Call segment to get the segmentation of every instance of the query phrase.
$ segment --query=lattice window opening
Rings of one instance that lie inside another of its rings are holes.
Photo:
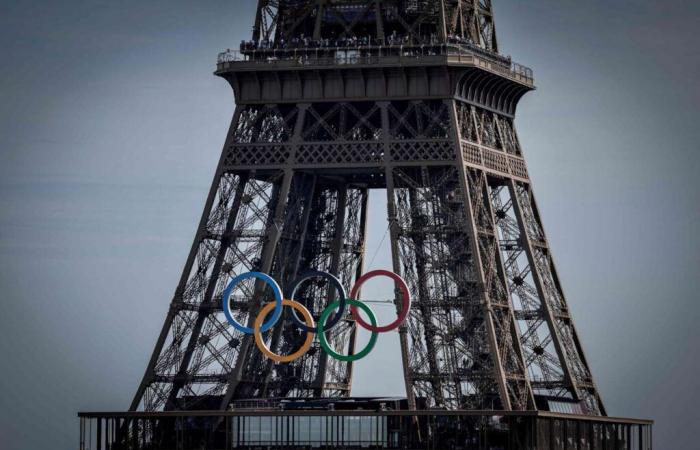
[[[181,301],[185,303],[199,304],[203,301],[206,288],[213,272],[214,262],[217,254],[221,245],[221,241],[214,239],[209,239],[205,238],[200,241],[195,262],[192,266],[183,290],[182,292]]]
[[[301,255],[303,251],[305,232],[304,228],[305,224],[304,219],[307,212],[313,208],[312,197],[315,192],[315,184],[313,175],[296,174],[291,186],[285,211],[281,237],[277,247],[273,261],[272,271],[276,276],[280,285],[284,287],[297,276],[297,257]]]
[[[521,152],[519,142],[514,127],[512,119],[469,105],[459,102],[457,106],[458,121],[460,128],[462,139],[467,141],[476,143],[496,149],[512,155],[521,156]]]
[[[308,142],[316,142],[346,140],[353,141],[379,141],[382,137],[381,111],[378,105],[372,102],[346,102],[344,103],[325,103],[313,104],[306,112],[302,134],[303,139]]]
[[[502,256],[509,281],[512,299],[516,308],[523,310],[538,310],[541,306],[541,300],[536,289],[529,261],[525,252],[521,245],[521,232],[515,215],[512,201],[509,190],[504,187],[500,187],[492,190],[491,197],[493,202],[498,229],[498,236],[500,240]]]
[[[296,162],[299,164],[337,164],[360,163],[378,163],[382,161],[384,157],[383,148],[380,144],[366,143],[354,144],[343,143],[333,144],[305,144],[301,146],[297,154]]]
[[[495,35],[493,22],[485,16],[480,17],[481,42],[481,46],[485,49],[489,51],[496,51],[495,44]]]
[[[233,136],[235,143],[279,143],[289,141],[291,137],[298,112],[294,106],[279,105],[270,107],[264,106],[248,106],[240,113]]]
[[[178,392],[177,397],[178,409],[186,409],[195,407],[198,403],[202,401],[202,397],[206,395],[216,395],[221,393],[221,384],[217,383],[191,383],[191,382],[184,385]]]
[[[227,221],[231,211],[236,190],[242,181],[238,176],[231,174],[226,174],[221,176],[214,200],[212,203],[212,208],[209,213],[206,228],[207,232],[213,235],[222,235]]]
[[[344,256],[341,260],[341,267],[340,271],[343,282],[349,285],[353,284],[359,266],[363,259],[364,245],[364,230],[363,213],[363,208],[367,208],[368,193],[366,189],[349,189],[348,194],[345,216],[343,251]]]
[[[286,163],[289,159],[291,154],[291,148],[287,146],[273,145],[270,146],[266,145],[248,146],[234,145],[229,148],[225,162],[227,166],[248,166],[271,165],[277,165]]]
[[[495,240],[488,236],[484,237],[480,237],[479,240],[482,264],[486,284],[485,288],[492,304],[505,305],[508,301],[508,297],[504,282],[498,266],[498,258]]]
[[[236,338],[233,333],[229,331],[228,323],[222,313],[212,313],[206,319],[201,332],[197,340],[197,346],[187,371],[197,376],[208,376],[206,377],[225,375],[231,372],[234,363],[234,359],[238,352],[238,348],[230,345]]]
[[[479,131],[474,120],[473,111],[475,107],[459,102],[457,104],[457,115],[462,139],[470,142],[477,143],[479,142],[478,135]]]
[[[495,409],[495,402],[487,400],[486,397],[493,397],[497,391],[494,385],[482,382],[468,381],[461,381],[459,385],[462,396],[459,407],[466,407],[469,409],[481,409],[485,407],[488,409]]]
[[[388,106],[389,114],[389,122],[391,138],[398,140],[417,139],[450,139],[451,123],[448,107],[446,103],[439,101],[428,101],[414,102],[402,101],[400,102],[393,102]]]
[[[319,357],[321,350],[318,344],[314,343],[307,354],[307,356],[289,364],[276,364],[272,366],[272,389],[267,395],[273,397],[275,396],[296,398],[313,397],[315,392],[312,389],[312,385],[319,366]],[[278,354],[286,351],[282,345],[278,345]],[[282,341],[287,343],[288,336],[282,335]]]
[[[168,383],[154,383],[147,389],[149,401],[145,403],[145,411],[155,411],[164,410],[168,397],[171,385]]]
[[[542,302],[535,287],[530,274],[523,282],[513,283],[510,284],[511,299],[515,310],[520,312],[532,314],[539,314],[542,309]],[[509,273],[508,275],[514,278],[526,278],[521,275],[516,275]]]
[[[502,252],[507,277],[515,306],[521,310],[536,310],[540,308],[542,302],[536,287],[529,261],[524,250],[520,250],[512,251],[506,250]]]
[[[443,142],[437,141],[408,141],[404,142],[391,144],[391,157],[393,161],[441,161],[439,160],[448,161],[454,160],[455,155],[454,146],[451,140]]]
[[[457,343],[453,345],[452,343],[438,340],[436,343],[438,368],[440,373],[454,379],[461,378],[467,373],[469,361],[465,358],[465,354],[457,352]],[[462,351],[468,349],[468,345],[459,346]]]
[[[496,148],[497,142],[497,132],[496,117],[494,113],[488,112],[479,108],[475,108],[475,118],[480,136],[480,140],[481,144],[489,147]]]
[[[347,2],[343,4],[332,3],[321,6],[317,2],[309,0],[297,1],[291,4],[271,0],[264,3],[258,15],[260,19],[254,37],[264,46],[303,39],[307,36],[314,36],[317,30],[321,39],[327,39],[331,44],[336,39],[380,39],[376,23],[377,16],[381,15],[385,42],[392,43],[434,43],[439,36],[440,16],[438,2],[427,0],[388,0],[380,3],[370,2]],[[478,46],[491,51],[497,51],[497,48],[490,2],[480,1],[476,5],[466,1],[450,1],[445,4],[447,32],[449,36],[459,35]],[[316,29],[317,16],[321,16],[320,27]]]
[[[260,229],[254,233],[256,234],[245,237],[240,237],[231,245],[227,248],[217,283],[216,295],[220,294],[223,290],[222,284],[225,284],[236,275],[258,268],[265,238],[264,230]]]
[[[267,0],[260,4],[260,10],[259,12],[260,22],[255,26],[259,28],[258,32],[259,36],[253,36],[263,42],[271,42],[275,40],[279,16],[280,0]]]
[[[192,325],[196,318],[196,312],[180,310],[175,316],[164,346],[159,356],[155,366],[154,371],[157,375],[175,375],[180,368],[180,363],[192,331]]]
[[[164,409],[167,400],[168,390],[170,386],[168,383],[162,383],[156,382],[150,384],[146,389],[142,401],[142,405],[143,410],[148,412],[157,411]]]
[[[496,327],[497,338],[499,345],[501,360],[504,369],[509,373],[523,373],[524,371],[522,364],[516,353],[514,344],[511,325],[513,325],[512,311],[508,308],[493,308],[491,316]]]
[[[522,209],[522,214],[524,218],[530,239],[540,242],[545,242],[544,232],[539,220],[539,216],[536,212],[536,208],[528,185],[521,183],[516,183],[516,194],[519,200],[520,205]]]
[[[510,154],[518,156],[522,156],[521,148],[515,127],[512,119],[503,117],[499,117],[499,148]]]
[[[228,247],[217,281],[212,298],[212,301],[216,304],[220,304],[223,294],[231,279],[238,275],[254,270],[260,257],[262,250],[262,241],[265,237],[261,236],[255,242],[239,242]],[[243,304],[243,298],[234,298],[234,304]]]
[[[335,189],[322,189],[317,196],[315,196],[311,214],[309,233],[307,241],[311,246],[310,253],[316,257],[321,257],[327,260],[329,256],[329,244],[336,236],[335,224],[338,207],[338,191]],[[323,251],[316,251],[321,248]]]
[[[533,370],[537,369],[539,373],[533,374],[533,381],[563,381],[563,374],[562,363],[557,355],[552,334],[548,324],[542,317],[535,320],[519,321],[520,335],[528,364]]]
[[[568,313],[568,308],[558,284],[554,278],[551,257],[546,249],[538,248],[534,248],[533,253],[538,273],[543,284],[547,303],[554,312],[559,313]]]
[[[368,38],[376,39],[380,37],[377,33],[377,16],[381,14],[385,41],[389,43],[428,43],[433,41],[438,33],[439,16],[436,2],[426,0],[390,0],[379,3],[371,2],[347,2],[343,4],[332,3],[323,5],[323,14],[318,9],[317,3],[309,0],[304,0],[286,8],[281,15],[280,30],[276,38],[288,41],[314,35],[316,20],[321,15],[319,34],[322,39],[328,39],[331,45],[337,39],[356,39],[360,40]],[[394,40],[405,36],[407,40],[398,42]]]
[[[490,186],[490,196],[494,215],[501,232],[500,238],[505,241],[517,240],[520,236],[520,231],[515,214],[512,200],[509,192],[506,186],[497,184]]]
[[[274,187],[272,183],[262,182],[253,179],[246,187],[245,193],[241,200],[241,206],[238,213],[234,227],[234,233],[238,236],[244,236],[251,233],[247,230],[258,230],[266,228],[274,199],[273,198]]]
[[[395,190],[397,207],[405,212],[402,223],[406,223],[418,228],[425,226],[429,227],[434,232],[448,233],[457,229],[464,223],[465,218],[463,210],[463,194],[456,178],[456,171],[452,168],[447,169],[421,170],[396,170],[396,177],[397,190]]]
[[[578,347],[576,344],[572,325],[569,320],[557,319],[556,322],[559,333],[559,337],[566,354],[567,360],[576,380],[584,382],[588,382],[591,380],[591,376],[590,372],[584,363]]]
[[[468,179],[468,183],[472,204],[473,214],[474,214],[477,227],[483,230],[493,230],[493,225],[491,215],[487,208],[488,200],[487,195],[485,191],[486,187],[486,174],[482,171],[470,169],[467,171]]]

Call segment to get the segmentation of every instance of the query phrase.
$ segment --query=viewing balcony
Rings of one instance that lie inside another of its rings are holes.
[[[320,409],[244,409],[222,412],[213,411],[179,412],[80,413],[80,450],[124,450],[267,449],[410,449],[577,450],[652,450],[652,421],[530,411],[516,412],[492,411],[421,411],[391,410],[381,406],[373,409],[337,410],[327,407]]]
[[[509,58],[493,53],[466,42],[417,45],[399,43],[379,45],[359,43],[351,45],[334,46],[318,45],[299,47],[272,48],[242,45],[240,50],[226,50],[218,55],[217,64],[217,74],[232,70],[263,70],[328,68],[342,66],[413,66],[447,64],[458,64],[472,65],[501,75],[531,87],[535,84],[532,69],[514,62]]]

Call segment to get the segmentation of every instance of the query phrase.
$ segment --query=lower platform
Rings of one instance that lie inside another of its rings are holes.
[[[400,408],[403,402],[395,399],[299,402],[244,402],[229,411],[203,411],[99,413],[87,412],[80,413],[80,450],[103,450],[286,449],[394,449],[585,450],[652,450],[652,421],[642,420],[586,416],[538,411],[511,412],[499,411],[457,411],[429,410],[411,411]]]

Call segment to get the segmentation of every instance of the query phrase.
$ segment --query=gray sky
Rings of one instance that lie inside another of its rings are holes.
[[[74,448],[77,442],[77,410],[125,410],[145,368],[191,242],[234,107],[227,83],[212,76],[216,54],[250,35],[254,1],[19,1],[0,4],[0,301],[0,351],[1,355],[0,446],[5,449]],[[699,302],[700,134],[697,119],[700,106],[699,3],[695,1],[494,1],[501,50],[534,69],[539,89],[522,100],[517,123],[548,234],[581,338],[610,414],[657,419],[654,435],[659,449],[694,448],[700,398],[698,387]],[[380,349],[357,366],[354,394],[402,394],[396,335],[380,339]],[[383,198],[374,195],[372,205],[371,249],[379,245],[385,226]],[[384,245],[373,265],[390,267]]]

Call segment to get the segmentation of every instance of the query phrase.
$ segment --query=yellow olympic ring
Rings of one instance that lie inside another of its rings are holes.
[[[263,340],[261,331],[262,323],[271,310],[276,307],[276,302],[272,302],[265,305],[260,311],[255,321],[253,329],[256,344],[259,349],[265,356],[274,361],[286,363],[291,362],[301,357],[311,348],[315,335],[312,333],[307,333],[307,337],[303,345],[295,353],[285,356],[273,353],[267,346]],[[307,326],[311,328],[315,328],[315,323],[313,317],[305,306],[293,300],[284,299],[281,305],[291,307],[298,311],[302,315]]]

